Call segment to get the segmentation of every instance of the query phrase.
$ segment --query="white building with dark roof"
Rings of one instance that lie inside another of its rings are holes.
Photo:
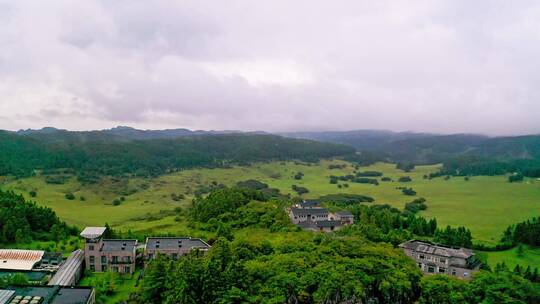
[[[87,270],[98,272],[104,272],[108,270],[115,272],[131,274],[135,271],[136,254],[137,240],[129,239],[103,239],[103,235],[106,231],[106,227],[87,227],[80,233],[81,237],[85,238],[85,262]]]
[[[414,259],[419,267],[424,273],[431,274],[446,274],[464,279],[469,279],[474,271],[478,270],[480,263],[475,257],[474,253],[471,249],[451,247],[418,240],[411,240],[398,246],[403,249],[406,255]]]

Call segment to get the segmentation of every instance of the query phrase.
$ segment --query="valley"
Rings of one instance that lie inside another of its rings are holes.
[[[382,163],[356,168],[354,164],[340,160],[322,160],[316,164],[290,161],[284,162],[276,161],[226,168],[204,169],[190,169],[154,178],[104,178],[99,184],[83,185],[73,177],[68,178],[64,184],[47,184],[44,177],[39,175],[23,179],[4,180],[3,188],[14,190],[31,200],[30,191],[36,191],[35,201],[54,209],[61,219],[80,228],[90,225],[103,225],[107,223],[118,230],[142,233],[156,232],[209,237],[209,231],[196,231],[189,227],[185,213],[196,191],[221,183],[232,187],[236,182],[252,179],[261,181],[285,194],[297,195],[290,186],[295,185],[307,188],[309,192],[301,196],[305,198],[317,198],[323,195],[341,193],[360,194],[373,197],[375,201],[367,204],[387,204],[400,209],[416,197],[425,197],[428,208],[419,214],[424,217],[437,219],[439,226],[465,226],[471,230],[474,242],[493,245],[499,241],[503,231],[510,225],[540,214],[540,181],[530,178],[521,183],[509,183],[506,176],[475,176],[468,179],[456,176],[447,179],[443,177],[427,179],[423,176],[438,171],[440,165],[418,166],[410,172],[399,171],[394,164]],[[377,171],[383,173],[383,177],[389,177],[393,181],[379,181],[379,185],[365,184],[341,181],[337,184],[330,184],[329,177],[353,174],[354,171]],[[533,265],[540,261],[537,249],[530,249],[525,256],[518,257],[510,251],[506,252],[488,253],[494,260],[489,263],[502,261],[504,256],[514,256],[506,264]],[[413,188],[417,196],[406,196],[397,187]],[[403,183],[396,180],[403,176],[409,176],[413,181]],[[73,193],[75,200],[66,199],[66,193]],[[298,180],[294,176],[300,171],[304,176]],[[120,205],[114,205],[113,200],[118,200]]]

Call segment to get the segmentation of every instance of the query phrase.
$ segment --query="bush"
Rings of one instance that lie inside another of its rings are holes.
[[[381,181],[383,181],[388,182],[393,180],[389,177],[383,177],[382,176]]]
[[[298,172],[294,175],[294,179],[297,180],[301,180],[303,178],[304,174],[302,172]]]
[[[75,199],[75,195],[72,193],[70,192],[65,194],[65,198],[69,200],[73,200]]]
[[[293,190],[299,195],[305,194],[310,192],[309,191],[307,188],[295,185],[292,185],[292,190]]]
[[[515,182],[519,182],[523,181],[524,177],[521,173],[517,173],[513,174],[508,177],[508,181],[511,183]]]
[[[404,188],[403,190],[402,188],[402,193],[409,196],[414,196],[418,193],[411,188]]]
[[[115,199],[116,200],[113,200],[112,204],[114,205],[112,206],[117,206],[121,204],[121,200],[119,199]]]
[[[79,200],[80,198],[80,201],[86,201],[85,197],[84,196],[80,196]]]
[[[410,182],[413,180],[408,176],[403,176],[399,178],[398,181],[401,182]]]
[[[356,176],[361,177],[378,177],[383,175],[383,173],[382,172],[374,171],[363,171],[365,172],[360,172],[356,173]]]

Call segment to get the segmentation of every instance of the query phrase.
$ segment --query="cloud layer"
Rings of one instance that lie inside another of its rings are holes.
[[[11,129],[48,126],[76,129],[106,128],[120,124],[146,128],[184,127],[196,129],[231,129],[276,131],[309,130],[379,129],[500,134],[540,133],[540,125],[540,3],[536,1],[350,1],[286,0],[262,1],[234,0],[225,2],[205,1],[38,1],[0,1],[0,129]]]

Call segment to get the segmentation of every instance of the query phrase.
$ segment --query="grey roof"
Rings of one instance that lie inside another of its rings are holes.
[[[106,239],[108,240],[103,240],[102,243],[101,251],[127,251],[131,252],[136,249],[135,248],[137,245],[137,240],[129,239]]]
[[[308,200],[302,200],[304,201],[299,204],[302,208],[311,208],[320,206],[320,201],[318,200],[312,200],[306,199]]]
[[[314,208],[312,209],[308,208],[308,209],[292,207],[290,211],[294,214],[292,215],[321,215],[328,214],[328,210],[324,208]]]
[[[464,248],[455,248],[447,246],[416,240],[412,240],[399,245],[402,248],[404,248],[427,254],[432,254],[445,257],[455,257],[460,258],[467,259],[474,255],[474,253],[472,250]]]
[[[71,253],[65,263],[63,263],[59,269],[49,282],[48,285],[70,286],[78,282],[74,282],[82,269],[82,265],[84,260],[84,252],[79,249]]]
[[[0,289],[0,304],[4,304],[8,303],[13,296],[14,296],[15,292],[16,291],[10,290],[8,290]]]
[[[51,304],[86,304],[91,296],[94,289],[88,287],[88,288],[81,287],[73,288],[67,288],[60,288],[57,294],[52,301]]]
[[[183,237],[150,237],[146,239],[146,249],[169,249],[186,248],[195,249],[193,248],[202,249],[208,249],[211,247],[207,243],[202,240],[197,238]]]
[[[345,216],[353,216],[353,214],[351,212],[347,211],[340,211],[336,212],[336,215]]]
[[[80,234],[81,237],[89,239],[93,239],[98,238],[102,236],[106,230],[106,227],[86,227]]]

